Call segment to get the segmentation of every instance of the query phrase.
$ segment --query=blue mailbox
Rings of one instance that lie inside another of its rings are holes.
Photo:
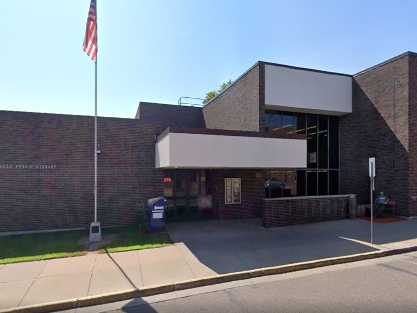
[[[163,197],[158,197],[156,198],[148,199],[148,203],[147,201],[148,206],[147,210],[149,226],[149,230],[152,231],[157,231],[165,229],[165,213],[167,205],[167,200]]]

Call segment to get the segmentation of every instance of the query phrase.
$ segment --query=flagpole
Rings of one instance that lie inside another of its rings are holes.
[[[98,202],[98,191],[97,193],[98,185],[98,148],[97,128],[97,124],[98,116],[97,118],[98,104],[98,100],[97,67],[98,69],[97,62],[98,58],[97,47],[98,41],[97,39],[98,35],[97,0],[93,3],[95,4],[95,28],[96,26],[95,33],[95,43],[96,47],[94,65],[95,69],[94,78],[95,82],[94,91],[95,100],[94,101],[94,221],[90,225],[90,237],[89,235],[90,242],[94,242],[101,241],[102,238],[100,221],[98,223],[98,216],[97,212]]]
[[[98,156],[97,149],[97,144],[98,146],[97,139],[97,57],[96,55],[95,68],[95,107],[94,128],[94,222],[97,223],[97,160]]]

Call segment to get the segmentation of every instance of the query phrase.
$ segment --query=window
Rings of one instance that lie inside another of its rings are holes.
[[[297,116],[293,114],[289,113],[280,113],[267,111],[265,115],[265,126],[268,131],[274,131],[281,130],[294,131],[297,127],[298,122],[297,120]]]
[[[330,117],[329,120],[329,168],[334,169],[338,169],[339,167],[339,142],[338,125],[338,121],[337,117]]]
[[[240,204],[241,202],[241,179],[239,178],[225,178],[225,204]]]
[[[319,116],[318,121],[318,129],[319,127],[318,136],[318,154],[319,158],[318,163],[318,168],[325,169],[329,168],[328,167],[328,117],[326,116]]]
[[[307,160],[307,167],[310,168],[317,168],[317,116],[313,115],[308,115],[307,118],[307,153],[308,151]]]
[[[333,195],[334,194],[338,194],[339,192],[339,171],[335,170],[330,170],[329,173],[329,194]]]
[[[316,196],[317,194],[317,181],[318,183],[317,175],[317,171],[307,171],[307,196]]]
[[[297,124],[296,133],[299,134],[305,135],[306,133],[306,116],[303,114],[299,114],[297,117]]]
[[[306,171],[304,170],[298,170],[297,173],[297,196],[305,196],[306,194]]]
[[[269,131],[278,130],[285,130],[289,133],[294,133],[306,135],[307,145],[307,170],[303,169],[298,169],[296,173],[296,194],[299,196],[338,194],[339,190],[339,132],[338,134],[339,122],[338,117],[334,116],[286,112],[267,110],[265,114],[265,130]]]
[[[318,174],[318,194],[321,195],[327,195],[329,194],[328,189],[328,171],[319,171]]]
[[[292,170],[291,171],[287,170],[273,170],[267,172],[267,178],[265,182],[265,197],[268,198],[284,197],[295,196],[297,195],[297,175],[296,171]]]

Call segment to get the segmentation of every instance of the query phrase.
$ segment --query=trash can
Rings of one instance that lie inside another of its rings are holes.
[[[156,198],[148,199],[147,206],[148,220],[149,230],[152,231],[157,231],[164,230],[165,228],[165,213],[167,205],[167,200],[163,197],[158,197]]]

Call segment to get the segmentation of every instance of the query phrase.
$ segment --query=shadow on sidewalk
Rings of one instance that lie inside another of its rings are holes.
[[[287,264],[325,258],[343,256],[378,250],[368,244],[370,231],[369,222],[355,219],[354,220],[343,220],[310,224],[271,228],[265,229],[259,223],[242,221],[202,221],[190,223],[178,223],[169,225],[168,230],[173,241],[177,243],[183,243],[200,262],[217,273],[221,274]],[[375,226],[375,243],[380,244],[417,238],[417,221],[402,221],[394,224],[380,224]]]

